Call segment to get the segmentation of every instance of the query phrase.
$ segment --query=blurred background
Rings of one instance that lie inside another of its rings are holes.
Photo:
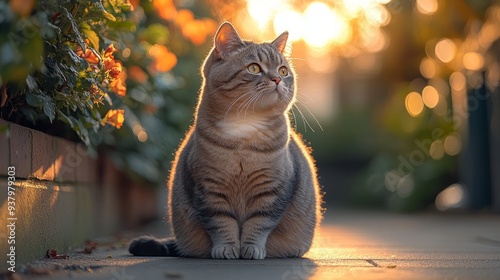
[[[493,207],[499,209],[500,182],[496,171],[500,171],[498,152],[500,142],[499,101],[498,91],[500,46],[499,41],[500,8],[498,1],[392,0],[298,1],[267,1],[251,0],[243,2],[240,8],[224,9],[227,3],[217,3],[217,14],[235,23],[245,37],[257,40],[269,40],[284,30],[290,31],[293,48],[292,58],[299,76],[299,101],[293,113],[296,128],[312,143],[327,201],[335,205],[383,208],[398,211],[412,211],[430,208],[442,211],[455,208],[481,209]]]
[[[99,1],[102,5],[81,4],[87,1],[67,1],[72,18],[64,12],[50,12],[50,1],[12,1],[0,4],[0,9],[4,16],[0,21],[4,29],[14,31],[2,33],[1,50],[2,118],[50,133],[85,143],[90,151],[107,153],[118,168],[136,180],[158,190],[163,190],[174,151],[191,122],[200,82],[199,66],[212,45],[212,38],[220,22],[227,20],[233,23],[243,38],[258,41],[272,40],[286,29],[290,32],[291,57],[298,76],[298,101],[291,114],[296,129],[301,132],[313,148],[327,205],[379,208],[400,211],[468,209],[500,209],[500,1],[486,0],[215,0],[127,0],[121,1]],[[39,25],[44,20],[59,28],[74,19],[78,26],[67,24],[69,32],[75,39],[64,44],[78,56],[67,58],[53,57],[54,62],[75,63],[75,69],[59,66],[61,75],[75,74],[71,96],[79,96],[78,102],[60,94],[61,88],[45,91],[50,85],[43,87],[41,93],[31,96],[26,91],[36,89],[30,81],[53,83],[54,73],[49,81],[43,67],[57,68],[40,62],[35,54],[43,54],[61,42],[53,26]],[[26,24],[32,24],[42,36],[11,37],[25,29]],[[20,44],[28,40],[31,47],[14,49],[12,42]],[[23,59],[12,60],[10,55],[18,51],[25,52]],[[111,58],[119,67],[100,63]]]

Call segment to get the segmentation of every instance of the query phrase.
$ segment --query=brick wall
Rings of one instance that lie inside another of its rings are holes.
[[[8,217],[7,201],[8,167],[15,166],[16,236],[17,265],[30,260],[43,257],[47,249],[53,248],[64,251],[73,246],[77,246],[86,240],[99,236],[115,233],[121,229],[137,226],[142,222],[157,217],[157,201],[154,188],[141,185],[128,179],[125,174],[117,170],[110,159],[102,154],[93,159],[88,155],[83,145],[4,121],[0,119],[0,218],[3,223]],[[0,227],[0,252],[7,252],[7,240],[9,233],[6,227]],[[0,254],[0,271],[6,271],[6,254]]]

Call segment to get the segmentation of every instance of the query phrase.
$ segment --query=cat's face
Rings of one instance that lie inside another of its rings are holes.
[[[258,44],[241,40],[236,31],[229,23],[224,23],[219,29],[215,37],[214,47],[205,64],[203,70],[206,88],[203,98],[208,103],[224,111],[225,115],[235,115],[240,116],[256,113],[270,112],[275,113],[283,113],[288,109],[294,98],[295,86],[293,70],[283,54],[288,34],[285,32],[272,42]]]

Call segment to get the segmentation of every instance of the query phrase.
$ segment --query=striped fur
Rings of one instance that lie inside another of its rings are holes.
[[[321,219],[321,201],[314,163],[307,148],[300,137],[291,129],[288,113],[294,100],[295,86],[293,69],[283,54],[288,34],[283,32],[274,42],[257,44],[241,40],[236,31],[230,23],[223,23],[216,34],[214,47],[203,64],[203,84],[193,124],[177,152],[168,183],[169,191],[169,217],[175,236],[175,254],[188,257],[238,259],[261,259],[265,257],[300,257],[310,249],[315,230]],[[165,255],[175,255],[167,244],[145,236],[131,243],[130,252],[136,255],[145,255],[149,253],[144,244],[164,246],[154,252],[166,252]],[[256,74],[251,73],[247,66],[256,62],[262,71]],[[288,74],[279,73],[279,67],[286,67]]]

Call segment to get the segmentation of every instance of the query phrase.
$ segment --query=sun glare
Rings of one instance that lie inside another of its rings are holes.
[[[349,25],[341,17],[337,12],[329,8],[326,4],[319,2],[313,2],[305,10],[304,15],[306,31],[304,35],[304,39],[307,44],[313,48],[324,48],[332,44],[345,44],[350,40],[351,32]]]
[[[294,10],[286,10],[278,13],[274,20],[274,30],[276,34],[280,34],[285,31],[289,31],[289,39],[294,42],[299,40],[303,37],[304,29],[304,23],[302,15],[298,12]]]
[[[372,52],[378,52],[386,47],[388,39],[380,28],[390,23],[391,15],[385,6],[392,0],[344,0],[333,3],[321,1],[311,1],[306,5],[302,6],[294,5],[295,1],[287,0],[268,1],[264,0],[247,0],[246,10],[251,19],[257,24],[259,34],[272,25],[275,37],[285,30],[289,31],[291,42],[304,41],[311,51],[318,53],[328,53],[334,48],[358,42],[356,48]],[[355,33],[354,30],[361,30]],[[358,39],[356,36],[363,37]]]

